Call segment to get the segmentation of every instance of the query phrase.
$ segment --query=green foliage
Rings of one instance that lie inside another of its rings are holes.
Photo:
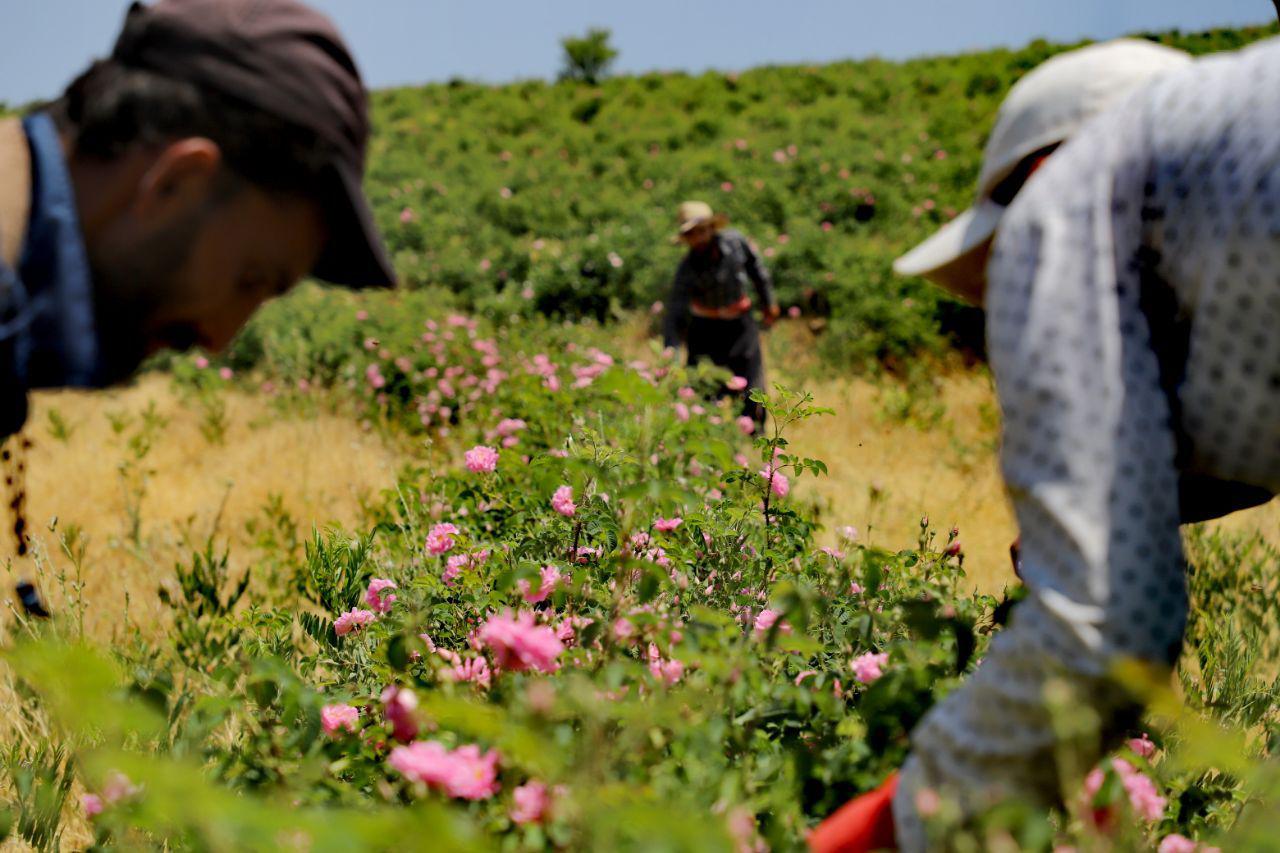
[[[373,299],[312,287],[268,307],[227,356],[227,372],[186,356],[168,359],[175,384],[204,410],[208,441],[218,442],[229,384],[250,369],[283,418],[335,407],[421,451],[369,510],[364,529],[303,532],[275,498],[249,526],[259,553],[242,576],[212,536],[161,588],[167,630],[102,649],[83,645],[83,605],[38,624],[19,620],[3,646],[18,722],[31,744],[5,756],[0,828],[46,850],[66,841],[66,801],[74,777],[104,802],[91,824],[98,847],[193,849],[501,849],[798,850],[809,827],[902,764],[913,725],[976,666],[1004,619],[995,598],[972,591],[956,543],[922,520],[917,547],[891,553],[844,531],[836,547],[815,547],[824,518],[789,492],[791,480],[828,473],[824,462],[791,452],[790,429],[825,412],[808,395],[780,388],[752,393],[770,412],[767,430],[743,436],[722,370],[683,368],[656,349],[640,360],[617,351],[607,321],[658,296],[675,255],[659,256],[674,201],[731,181],[720,201],[768,247],[784,295],[826,280],[837,310],[828,350],[857,364],[904,361],[939,345],[937,296],[887,275],[889,258],[937,222],[918,194],[961,204],[974,175],[981,130],[1007,84],[1058,48],[1035,43],[1024,50],[892,65],[878,61],[720,76],[651,75],[605,81],[598,89],[530,83],[496,89],[460,84],[379,94],[372,186],[411,289]],[[940,803],[934,829],[956,849],[1145,849],[1173,831],[1236,849],[1264,849],[1277,836],[1276,707],[1280,685],[1266,666],[1280,651],[1275,604],[1279,555],[1261,542],[1195,531],[1188,533],[1192,609],[1177,698],[1157,676],[1136,667],[1119,673],[1152,707],[1144,726],[1160,749],[1149,760],[1121,751],[1169,800],[1158,821],[1132,815],[1116,764],[1107,764],[1091,798],[1064,777],[1062,810],[1013,801],[971,823]],[[113,413],[131,540],[139,548],[148,454],[167,422],[152,408],[139,419]],[[1050,694],[1065,737],[1063,762],[1085,773],[1098,722],[1067,688]],[[414,778],[401,762],[407,742],[444,754],[493,760],[462,775]],[[880,402],[887,416],[929,423],[933,388],[925,381]],[[517,793],[540,785],[550,805],[526,821]],[[80,587],[83,540],[71,526],[61,540]],[[498,452],[493,466],[462,454],[481,445]],[[1199,35],[1187,42],[1206,50],[1225,39]],[[531,650],[501,639],[523,629]]]
[[[501,328],[432,310],[427,294],[399,294],[394,308],[368,317],[349,294],[314,289],[271,310],[327,318],[311,328],[276,322],[259,326],[252,345],[282,414],[305,417],[317,397],[359,413],[372,427],[441,443],[371,507],[368,530],[300,533],[276,500],[254,524],[267,583],[230,575],[228,555],[210,539],[160,592],[173,626],[154,640],[134,639],[108,655],[55,640],[78,632],[59,614],[7,654],[28,718],[49,720],[40,748],[68,751],[4,797],[52,798],[72,770],[106,805],[92,823],[100,844],[262,849],[282,838],[305,840],[319,849],[398,847],[408,831],[457,847],[703,850],[750,846],[800,850],[805,830],[902,763],[914,724],[977,664],[998,627],[995,598],[971,591],[953,539],[921,523],[918,547],[893,553],[844,535],[837,549],[814,547],[822,519],[789,492],[792,479],[827,475],[824,462],[793,453],[787,436],[796,423],[828,414],[807,395],[780,388],[753,394],[769,411],[768,430],[748,438],[738,430],[733,399],[716,400],[728,376],[710,367],[688,372],[660,355],[624,364],[601,330],[520,320]],[[979,850],[1011,837],[1030,850],[1059,844],[1141,846],[1174,831],[1201,838],[1260,837],[1275,827],[1265,807],[1279,792],[1265,762],[1275,742],[1276,685],[1257,665],[1276,651],[1272,587],[1277,555],[1263,546],[1192,532],[1191,594],[1204,613],[1226,602],[1233,618],[1192,621],[1181,703],[1141,672],[1126,679],[1149,688],[1158,760],[1139,764],[1169,800],[1162,820],[1148,824],[1129,816],[1122,782],[1109,769],[1091,807],[1115,809],[1119,821],[1104,839],[1064,778],[1065,812],[1014,802],[968,825],[939,812],[936,831]],[[392,757],[413,739],[495,755],[494,782],[472,800],[406,777]],[[547,666],[513,666],[486,636],[485,625],[508,613],[555,637],[557,652]],[[538,821],[514,822],[515,788],[543,784],[552,806]],[[1068,744],[1097,742],[1096,721],[1063,693]],[[372,580],[393,580],[395,600],[352,627],[352,614],[369,610]],[[460,450],[482,443],[498,449],[495,470],[468,470]],[[331,705],[353,708],[351,728],[324,728]],[[189,364],[175,368],[175,381],[197,383],[216,372]],[[385,707],[398,689],[416,698],[397,722]],[[163,427],[118,417],[121,440]],[[53,818],[22,833],[51,839],[66,827]],[[567,487],[572,509],[551,498]],[[454,524],[446,543],[434,528]]]
[[[562,80],[579,81],[595,86],[604,76],[619,52],[610,45],[611,32],[607,29],[592,28],[583,37],[565,37],[561,42],[564,53],[563,68],[560,76]]]
[[[51,407],[47,413],[49,433],[51,437],[60,442],[67,443],[74,431],[74,427],[67,421],[58,409]]]
[[[817,345],[828,362],[842,369],[900,368],[923,355],[938,354],[953,340],[981,351],[981,323],[965,308],[922,281],[892,274],[892,260],[970,204],[987,133],[1006,90],[1039,61],[1073,46],[1036,42],[1024,48],[894,62],[875,59],[815,66],[765,67],[738,73],[656,73],[608,78],[594,87],[527,81],[497,87],[458,83],[381,91],[373,95],[374,130],[367,188],[405,286],[431,289],[450,303],[498,320],[514,315],[609,320],[620,309],[644,308],[666,298],[681,251],[669,243],[676,205],[689,198],[705,199],[756,242],[774,275],[783,305],[802,305],[810,288],[827,295],[833,315]],[[1276,32],[1269,27],[1152,37],[1197,53],[1232,48]]]
[[[0,813],[0,838],[12,833],[39,851],[59,851],[62,835],[61,814],[74,780],[74,769],[64,748],[43,744],[33,747],[14,744],[3,757],[3,771],[15,796],[9,808]]]

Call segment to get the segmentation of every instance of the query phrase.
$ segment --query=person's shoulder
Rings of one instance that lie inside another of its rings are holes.
[[[0,118],[0,259],[12,265],[16,264],[18,254],[24,241],[30,196],[30,161],[25,132],[18,117]]]
[[[725,228],[718,231],[718,236],[724,241],[739,245],[749,245],[749,242],[744,234],[735,228]]]

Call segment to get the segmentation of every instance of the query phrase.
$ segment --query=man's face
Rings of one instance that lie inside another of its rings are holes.
[[[706,248],[710,244],[715,232],[714,228],[711,224],[703,223],[692,228],[688,231],[681,235],[682,241],[690,248],[694,250],[701,250]]]
[[[161,202],[127,206],[88,246],[94,283],[98,329],[107,380],[113,382],[127,377],[143,358],[163,348],[184,350],[197,345],[213,352],[222,351],[261,303],[287,291],[315,265],[325,234],[319,206],[303,197],[269,192],[222,172],[203,182],[184,177],[167,190],[141,190],[161,194]]]
[[[236,195],[213,208],[191,235],[190,248],[184,262],[167,275],[162,269],[155,272],[170,281],[169,298],[159,303],[147,323],[148,354],[163,347],[199,346],[213,353],[222,351],[264,301],[284,294],[313,267],[320,251],[324,231],[318,206],[299,197],[273,195],[246,184]]]

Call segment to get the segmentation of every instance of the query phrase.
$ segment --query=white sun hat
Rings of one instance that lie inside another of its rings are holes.
[[[1188,64],[1192,59],[1184,52],[1143,40],[1119,39],[1056,55],[1027,73],[1010,90],[998,112],[995,124],[986,146],[974,205],[894,262],[893,269],[900,275],[922,275],[965,297],[972,295],[960,279],[982,271],[971,269],[976,259],[967,257],[994,235],[1006,207],[992,200],[991,193],[1029,155],[1067,140],[1088,120],[1156,76]]]

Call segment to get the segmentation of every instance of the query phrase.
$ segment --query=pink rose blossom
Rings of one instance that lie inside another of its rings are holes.
[[[770,490],[779,498],[785,498],[789,492],[790,486],[788,477],[774,465],[770,464],[759,472],[761,477],[768,481]]]
[[[465,464],[469,471],[477,473],[495,471],[499,457],[499,451],[491,447],[478,445],[464,453]]]
[[[1140,738],[1135,738],[1127,740],[1127,746],[1136,754],[1145,759],[1151,759],[1154,755],[1156,751],[1156,746],[1144,732]]]
[[[98,795],[89,793],[81,795],[80,801],[86,816],[93,817],[101,813],[104,809],[104,804],[102,800]]]
[[[766,608],[759,613],[755,620],[753,629],[757,638],[761,638],[770,631],[778,620],[781,614],[779,612]],[[778,627],[778,632],[784,634],[789,634],[793,631],[787,622],[783,621]]]
[[[334,628],[336,636],[344,636],[349,633],[362,628],[375,620],[376,614],[368,610],[356,608],[350,610],[340,615],[334,622]]]
[[[1209,846],[1195,842],[1177,833],[1164,837],[1157,848],[1158,853],[1222,853],[1219,847]]]
[[[538,590],[534,592],[529,581],[521,578],[517,583],[517,587],[525,601],[531,604],[539,603],[546,600],[560,583],[562,579],[562,575],[557,567],[549,565],[542,568],[540,574],[540,581]]]
[[[571,486],[563,485],[555,491],[552,497],[551,502],[553,509],[558,513],[566,517],[573,517],[576,512],[576,506],[573,501],[573,491]]]
[[[442,554],[452,549],[455,544],[454,537],[461,531],[451,523],[441,523],[432,527],[426,536],[426,547],[429,553],[436,555]]]
[[[101,799],[108,804],[113,804],[134,796],[141,792],[141,788],[133,783],[125,774],[119,771],[111,771],[101,789]]]
[[[388,685],[381,694],[380,699],[384,707],[384,716],[392,726],[393,737],[402,742],[409,742],[418,734],[419,728],[416,712],[418,701],[416,695],[412,690],[394,685]]]
[[[545,784],[535,781],[531,781],[513,790],[513,799],[514,805],[510,812],[510,816],[513,822],[520,825],[541,822],[547,814],[550,803],[548,788]]]
[[[1159,853],[1196,853],[1198,845],[1193,841],[1177,833],[1165,836],[1160,842],[1157,849]]]
[[[535,625],[533,614],[526,612],[514,617],[507,611],[502,614],[491,616],[478,632],[477,638],[482,647],[488,648],[492,654],[495,666],[498,670],[513,671],[534,670],[544,672],[553,672],[559,667],[555,660],[564,650],[564,645],[551,627]]]
[[[735,375],[726,382],[726,387],[731,391],[736,391],[734,392],[745,390],[748,386],[748,380],[744,377]]]
[[[477,746],[469,745],[450,751],[437,741],[419,741],[408,745],[394,748],[388,758],[388,764],[407,778],[444,792],[453,797],[472,800],[486,799],[497,793],[497,753],[492,750],[482,755]]]
[[[1120,777],[1123,786],[1136,813],[1147,821],[1159,821],[1163,816],[1167,799],[1158,795],[1154,782],[1123,759],[1113,759],[1113,766]]]
[[[650,674],[659,681],[667,685],[672,685],[678,682],[683,675],[684,667],[683,662],[673,659],[663,661],[656,643],[650,643],[647,650]]]
[[[660,532],[669,532],[673,531],[681,525],[683,521],[682,517],[665,518],[659,517],[654,520],[653,525],[656,530]]]
[[[474,800],[486,799],[496,794],[500,787],[497,781],[497,768],[498,754],[492,750],[482,754],[476,745],[467,745],[454,750],[451,756],[453,763],[453,769],[444,786],[446,793],[455,798]]]
[[[206,369],[210,363],[208,359],[204,356],[196,356],[194,359],[194,364],[197,369]]]
[[[398,588],[394,581],[382,578],[372,578],[365,595],[365,601],[374,612],[384,614],[389,612],[397,597],[394,593],[387,593],[386,591]]]
[[[491,671],[486,660],[482,657],[475,657],[456,662],[447,674],[453,680],[475,684],[483,689],[487,689],[491,682]]]
[[[854,659],[852,664],[855,680],[868,685],[883,676],[883,668],[888,664],[888,653],[879,653],[867,652]]]
[[[743,415],[736,418],[736,423],[741,433],[745,435],[751,435],[756,431],[757,425],[754,419],[747,415]]]
[[[620,617],[613,623],[612,630],[614,638],[619,642],[627,642],[635,635],[636,631],[635,626],[629,620],[624,617]]]
[[[219,376],[224,380],[230,380],[233,376],[233,372],[231,368],[224,366],[219,369]]]
[[[817,672],[814,670],[804,670],[795,677],[794,683],[797,687],[805,680],[810,677],[816,676]]]
[[[325,705],[321,710],[321,722],[324,733],[332,737],[336,736],[341,729],[345,729],[350,732],[355,732],[358,727],[358,710],[353,706],[342,704]]]

